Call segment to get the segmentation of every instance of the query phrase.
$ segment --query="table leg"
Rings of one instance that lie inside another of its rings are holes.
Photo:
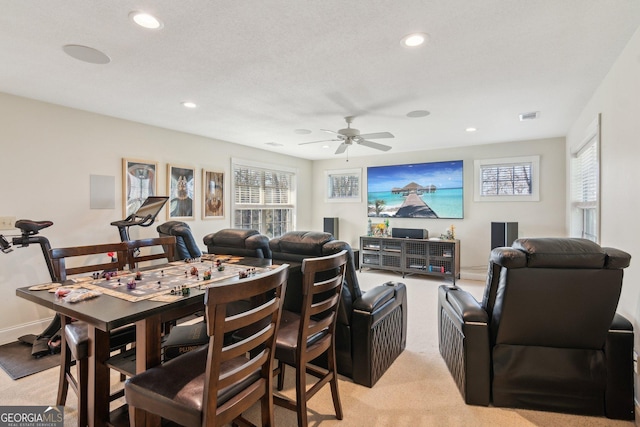
[[[161,327],[162,323],[159,315],[140,320],[136,324],[136,373],[140,373],[151,367],[160,365],[161,361]],[[161,425],[161,418],[152,414],[146,414],[146,419],[140,419],[136,420],[136,425],[143,425],[149,427],[156,427]]]
[[[109,333],[98,329],[89,324],[88,329],[89,341],[90,345],[89,352],[88,393],[88,421],[90,427],[105,426],[109,422],[110,384],[109,369],[106,364],[106,362],[110,355],[109,346]]]

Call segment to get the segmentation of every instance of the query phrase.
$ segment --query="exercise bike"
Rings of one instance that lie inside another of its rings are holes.
[[[8,236],[12,237],[11,244],[4,236],[0,234],[0,250],[4,253],[9,253],[14,250],[10,246],[19,247],[27,247],[32,244],[38,244],[41,248],[52,282],[57,281],[52,261],[49,254],[51,248],[49,240],[45,237],[37,233],[41,230],[54,224],[50,221],[34,221],[26,219],[17,220],[14,227],[21,230],[21,236]],[[48,354],[60,352],[60,337],[61,319],[57,313],[44,331],[38,335],[31,334],[22,336],[17,339],[20,341],[32,345],[32,356],[38,358]]]

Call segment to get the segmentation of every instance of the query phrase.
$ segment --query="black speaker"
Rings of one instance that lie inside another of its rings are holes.
[[[428,239],[428,231],[425,229],[400,228],[395,227],[392,230],[392,237],[397,238],[405,238],[424,239]]]
[[[335,217],[327,217],[325,218],[324,219],[324,232],[327,232],[333,235],[335,239],[339,239],[338,235],[339,233],[339,221],[338,223],[339,218]]]
[[[518,222],[491,222],[491,249],[498,247],[510,247],[514,241],[518,238]]]

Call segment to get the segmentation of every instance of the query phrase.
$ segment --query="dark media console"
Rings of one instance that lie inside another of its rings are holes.
[[[364,267],[394,271],[402,273],[403,277],[407,274],[421,274],[451,278],[454,285],[456,280],[460,276],[460,240],[436,240],[405,238],[394,238],[363,236],[360,239],[360,269]]]

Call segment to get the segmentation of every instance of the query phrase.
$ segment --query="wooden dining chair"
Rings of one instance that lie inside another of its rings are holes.
[[[79,321],[74,321],[66,316],[61,316],[61,362],[56,405],[65,405],[69,386],[73,389],[78,398],[78,426],[87,426],[88,408],[87,396],[88,378],[88,358],[89,348],[88,327],[86,323]],[[56,280],[60,282],[67,280],[69,276],[80,274],[108,271],[124,270],[127,260],[127,246],[124,242],[115,243],[50,249],[49,254],[51,259]],[[113,332],[110,337],[110,346],[112,350],[121,349],[129,343],[135,341],[135,328],[131,326],[118,329]],[[71,366],[75,359],[77,373],[75,377],[72,372]],[[76,266],[68,266],[69,257],[75,259]],[[114,399],[120,396],[115,394]]]
[[[307,411],[307,401],[312,397],[326,384],[330,384],[334,407],[337,419],[341,420],[343,416],[338,387],[335,351],[335,332],[338,307],[348,259],[346,249],[333,255],[322,257],[304,259],[302,265],[303,282],[302,286],[303,300],[300,314],[283,309],[281,324],[276,341],[275,357],[278,361],[278,366],[274,373],[278,375],[277,389],[283,390],[285,369],[288,364],[296,369],[296,401],[278,395],[274,396],[274,404],[297,412],[298,426],[304,427],[308,426]],[[326,354],[327,369],[312,365],[311,361]],[[319,379],[307,391],[306,373]]]
[[[125,397],[129,406],[131,427],[140,426],[159,417],[172,421],[184,426],[220,426],[232,422],[238,425],[253,425],[241,415],[256,402],[261,401],[262,426],[274,426],[273,399],[273,368],[275,339],[280,319],[288,274],[288,265],[284,264],[272,271],[222,285],[214,285],[207,288],[205,299],[205,309],[209,344],[198,349],[181,355],[159,366],[153,367],[125,381]],[[253,302],[246,310],[232,315],[227,315],[227,306],[241,300],[248,300]],[[241,331],[237,340],[224,340],[224,335],[236,331]]]
[[[176,236],[165,236],[159,237],[126,241],[128,247],[127,254],[127,261],[129,265],[129,269],[133,271],[139,267],[139,263],[150,261],[163,259],[167,262],[171,262],[175,260],[176,241]],[[152,253],[141,255],[141,248],[152,248]],[[153,250],[153,248],[161,250],[158,252]]]

